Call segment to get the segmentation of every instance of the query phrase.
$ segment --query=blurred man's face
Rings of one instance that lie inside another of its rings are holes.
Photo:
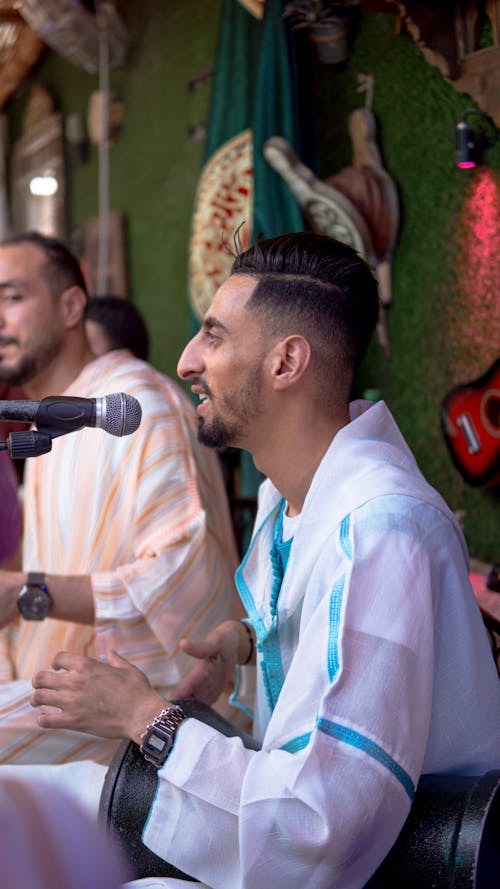
[[[58,302],[51,292],[43,271],[45,257],[42,249],[35,245],[27,244],[0,246],[0,380],[12,385],[22,385],[36,378],[48,368],[61,351],[64,333]]]

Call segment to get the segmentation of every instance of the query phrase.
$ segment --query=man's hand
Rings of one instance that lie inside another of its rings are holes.
[[[202,643],[184,639],[179,643],[182,650],[200,661],[194,665],[175,690],[174,698],[193,697],[209,705],[213,704],[224,691],[228,683],[233,677],[236,664],[240,664],[246,661],[250,648],[249,636],[241,621],[231,620],[220,624]]]
[[[168,702],[155,691],[143,673],[115,652],[110,652],[107,664],[81,655],[61,651],[53,660],[54,671],[39,671],[31,681],[35,689],[31,698],[32,705],[37,708],[37,722],[42,728],[71,729],[107,738],[129,738],[139,743],[146,727],[161,710],[168,706]]]

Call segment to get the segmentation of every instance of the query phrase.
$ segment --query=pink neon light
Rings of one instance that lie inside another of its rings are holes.
[[[462,209],[459,214],[454,232],[457,249],[454,270],[454,287],[448,298],[448,346],[454,380],[474,380],[484,373],[498,355],[500,337],[500,175],[487,167],[480,167],[475,175],[467,182]]]

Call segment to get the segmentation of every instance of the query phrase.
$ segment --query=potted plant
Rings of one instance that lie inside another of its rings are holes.
[[[284,5],[283,18],[289,18],[293,29],[307,28],[309,37],[314,44],[320,59],[330,64],[334,64],[344,61],[348,56],[349,49],[348,42],[350,27],[353,16],[353,7],[359,6],[359,0],[292,0]]]

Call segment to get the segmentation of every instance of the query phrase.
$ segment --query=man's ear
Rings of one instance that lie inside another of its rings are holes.
[[[271,365],[271,370],[273,378],[273,385],[276,390],[285,389],[297,382],[303,375],[311,362],[311,345],[302,335],[291,335],[278,342],[273,350]]]
[[[65,323],[68,328],[73,328],[82,323],[85,316],[85,312],[87,303],[87,297],[83,290],[78,285],[74,285],[64,290],[61,295],[60,300],[61,309]]]

